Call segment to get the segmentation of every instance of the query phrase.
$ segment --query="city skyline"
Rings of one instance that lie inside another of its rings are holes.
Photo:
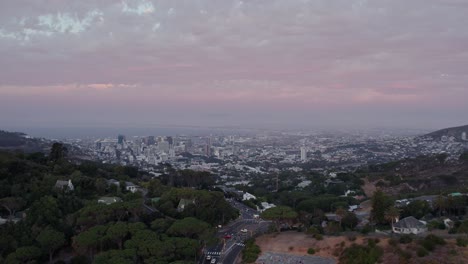
[[[468,22],[468,3],[459,0],[377,1],[307,1],[303,0],[209,1],[52,1],[6,1],[0,5],[0,121],[4,127],[15,129],[35,127],[83,127],[104,126],[111,127],[171,125],[308,128],[350,128],[399,127],[433,129],[466,124],[468,90],[466,86],[468,79],[468,34],[464,27]]]

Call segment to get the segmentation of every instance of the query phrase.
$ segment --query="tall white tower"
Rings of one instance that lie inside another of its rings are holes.
[[[463,132],[461,136],[461,138],[463,141],[467,141],[467,133],[465,132]]]
[[[304,146],[300,148],[301,156],[301,161],[303,161],[303,162],[307,160],[307,151],[306,146],[305,148]]]

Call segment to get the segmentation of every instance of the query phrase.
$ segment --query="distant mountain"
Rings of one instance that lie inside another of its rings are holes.
[[[468,125],[464,125],[466,126],[462,126],[449,128],[442,129],[425,135],[425,137],[430,137],[434,139],[435,140],[441,140],[443,136],[449,137],[453,137],[458,141],[467,141],[468,137]]]
[[[0,150],[19,150],[27,153],[38,152],[43,152],[47,153],[51,146],[51,142],[43,139],[33,138],[23,133],[19,132],[11,132],[0,130]]]

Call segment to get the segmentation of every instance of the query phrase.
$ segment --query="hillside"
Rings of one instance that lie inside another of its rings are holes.
[[[468,124],[464,126],[454,127],[442,129],[425,135],[426,137],[430,137],[434,139],[435,140],[440,140],[444,136],[450,137],[454,137],[456,141],[466,141],[468,137]],[[465,138],[463,138],[463,133],[467,133],[466,134]]]
[[[49,141],[42,139],[32,138],[23,133],[19,132],[11,132],[0,130],[0,150],[19,150],[26,153],[41,152],[47,152],[50,147],[51,143]]]
[[[392,162],[384,164],[370,166],[368,171],[364,174],[368,175],[369,180],[375,184],[385,192],[394,195],[405,193],[412,193],[416,192],[427,193],[435,193],[455,191],[465,191],[465,187],[468,183],[468,152],[464,152],[458,160],[447,160],[447,156],[443,154],[432,156],[424,156]]]

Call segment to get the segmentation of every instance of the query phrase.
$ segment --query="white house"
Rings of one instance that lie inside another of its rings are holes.
[[[256,197],[255,196],[247,192],[246,191],[243,195],[243,199],[244,201],[247,200],[254,199],[255,201]]]
[[[403,234],[418,234],[426,232],[427,230],[426,224],[423,222],[418,220],[412,216],[410,216],[403,219],[402,219],[393,225],[392,229],[394,233]]]
[[[134,193],[138,190],[139,186],[136,185],[131,182],[125,182],[126,188],[126,190],[131,192]]]
[[[63,190],[72,191],[74,190],[74,186],[71,181],[72,180],[65,181],[61,180],[57,180],[55,186],[57,188]]]

